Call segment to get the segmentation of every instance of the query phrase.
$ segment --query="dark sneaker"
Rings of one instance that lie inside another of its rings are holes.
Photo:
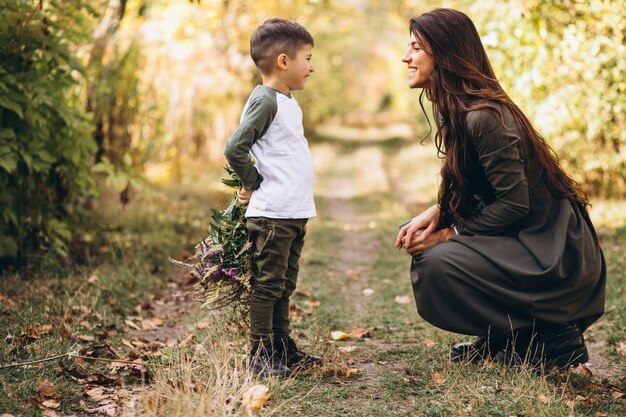
[[[322,359],[321,357],[309,354],[302,351],[298,348],[295,342],[291,337],[287,336],[287,337],[278,339],[275,345],[275,356],[280,363],[285,364],[290,368],[301,367],[307,367],[322,364]]]
[[[261,346],[260,348],[253,348],[250,356],[249,365],[250,368],[255,375],[263,377],[288,377],[292,374],[292,370],[284,364],[270,356],[267,349]]]
[[[507,338],[490,338],[482,336],[471,342],[464,342],[453,345],[450,351],[450,361],[455,362],[466,362],[477,363],[483,360],[489,359],[505,346],[508,340]]]
[[[517,345],[517,352],[513,353],[504,349],[497,354],[496,361],[507,365],[516,365],[527,364],[535,368],[548,370],[553,367],[565,368],[587,362],[589,358],[582,332],[577,324],[566,323],[561,325],[553,326],[549,329],[540,329],[530,337],[524,346]]]
[[[588,352],[584,340],[583,334],[580,328],[577,324],[565,324],[555,329],[547,331],[539,331],[536,336],[527,355],[531,364],[536,367],[544,367],[544,369],[549,369],[555,366],[559,368],[565,368],[571,366],[576,366],[589,360]]]

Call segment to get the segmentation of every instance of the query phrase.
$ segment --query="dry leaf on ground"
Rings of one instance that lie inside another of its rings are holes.
[[[39,334],[44,335],[50,333],[52,330],[52,325],[50,324],[43,324],[45,325],[41,325],[37,330]]]
[[[591,370],[586,366],[583,364],[579,364],[577,367],[572,370],[572,372],[582,375],[591,377],[593,374]]]
[[[431,380],[437,384],[444,384],[447,380],[446,376],[438,372],[432,372],[431,375]]]
[[[252,411],[252,412],[260,410],[271,395],[271,393],[268,387],[262,384],[258,384],[252,386],[245,390],[242,396],[242,404],[245,410],[249,412]]]
[[[434,341],[430,339],[423,339],[422,342],[426,347],[433,347],[437,345],[437,342]]]
[[[344,346],[339,346],[338,349],[339,350],[346,353],[350,353],[356,350],[357,348],[356,346],[352,345],[348,345]]]
[[[92,275],[88,278],[87,282],[90,284],[95,285],[100,285],[101,283],[101,282],[100,278],[96,275]]]
[[[37,381],[36,386],[36,390],[37,392],[45,397],[51,397],[55,395],[58,391],[57,387],[50,381],[48,380],[41,380],[41,379]]]
[[[351,376],[360,374],[362,372],[361,369],[357,368],[351,368],[347,370],[345,374],[346,378],[350,378]]]
[[[48,399],[41,401],[41,405],[47,408],[54,409],[55,409],[59,408],[61,404],[60,403],[58,400],[54,399]]]
[[[350,337],[350,334],[346,333],[342,331],[332,331],[331,334],[331,338],[334,340],[341,340],[346,339]]]
[[[364,296],[372,296],[374,294],[374,290],[370,288],[364,288],[362,292]]]
[[[411,298],[409,296],[405,295],[397,295],[394,299],[395,302],[399,304],[408,304],[411,302]]]
[[[548,404],[552,401],[549,398],[542,394],[539,394],[537,397],[537,398],[540,402],[546,404]]]
[[[353,338],[358,339],[369,334],[369,330],[363,328],[359,328],[355,327],[350,331],[349,336]]]

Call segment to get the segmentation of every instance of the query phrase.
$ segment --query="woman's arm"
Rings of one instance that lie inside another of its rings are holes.
[[[468,116],[468,127],[472,136],[481,165],[496,197],[495,201],[482,208],[478,213],[463,219],[457,226],[459,233],[466,231],[473,234],[486,235],[496,235],[501,233],[506,227],[524,217],[529,212],[529,188],[522,158],[520,152],[520,136],[513,120],[508,111],[505,120],[510,129],[506,129],[501,125],[500,117],[495,111],[483,109],[471,112]]]

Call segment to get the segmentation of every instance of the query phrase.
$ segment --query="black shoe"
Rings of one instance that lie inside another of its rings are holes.
[[[455,362],[466,362],[477,363],[483,360],[489,359],[505,346],[508,340],[507,338],[497,338],[481,336],[471,342],[464,342],[453,345],[450,351],[450,361]]]
[[[302,351],[298,348],[295,342],[291,337],[287,336],[288,337],[282,337],[275,342],[275,348],[274,355],[280,362],[290,368],[301,367],[307,367],[322,364],[322,359],[321,357],[309,354]]]
[[[536,367],[542,367],[545,369],[549,369],[555,366],[559,368],[565,368],[571,366],[575,366],[587,362],[589,358],[588,352],[584,340],[583,333],[577,324],[566,323],[562,325],[545,330],[539,330],[531,344],[527,356],[531,364]]]
[[[588,352],[584,340],[582,332],[577,324],[566,323],[561,325],[553,325],[549,327],[539,327],[536,333],[530,334],[515,345],[515,350],[503,348],[496,356],[496,362],[508,365],[518,365],[527,364],[534,368],[548,370],[553,367],[564,368],[571,366],[576,366],[589,360]]]
[[[272,349],[261,345],[253,348],[250,355],[249,366],[253,373],[258,376],[265,377],[288,377],[292,374],[292,370],[287,366],[269,354]]]

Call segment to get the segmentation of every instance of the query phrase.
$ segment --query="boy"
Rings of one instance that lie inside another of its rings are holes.
[[[226,145],[225,156],[229,164],[241,179],[244,187],[238,191],[238,200],[246,206],[247,226],[253,248],[253,270],[255,279],[250,308],[251,368],[256,375],[285,377],[290,375],[294,367],[319,363],[321,358],[301,352],[290,336],[289,299],[296,286],[300,255],[303,246],[307,220],[316,215],[313,193],[313,165],[307,141],[303,134],[302,111],[290,91],[303,89],[307,78],[314,70],[311,61],[314,39],[302,25],[283,19],[269,19],[256,29],[250,40],[250,54],[262,76],[263,84],[256,87],[246,103],[239,126]],[[254,156],[255,164],[251,161],[250,152]]]

